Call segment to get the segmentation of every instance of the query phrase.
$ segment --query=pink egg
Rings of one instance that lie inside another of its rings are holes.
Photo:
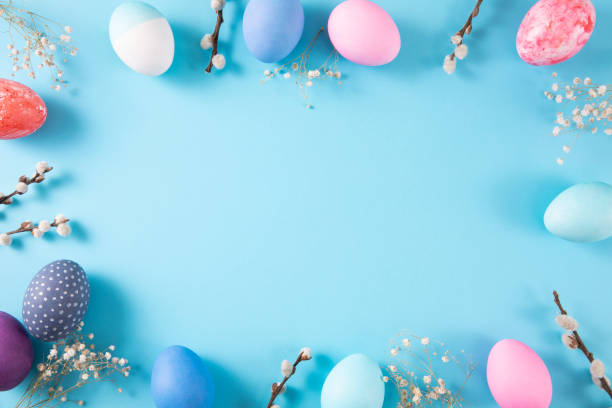
[[[347,59],[358,64],[373,66],[383,65],[392,61],[398,55],[401,45],[401,41],[399,31],[395,23],[386,11],[376,4],[368,0],[346,0],[334,8],[328,20],[328,31],[331,42],[339,53]]]
[[[506,339],[498,342],[490,351],[487,364],[487,379],[490,390],[498,405],[502,408],[548,408],[552,398],[552,384],[549,372],[545,364],[537,354],[526,345],[516,340]]]
[[[520,25],[516,41],[517,50],[521,58],[526,62],[533,65],[551,65],[567,60],[579,52],[589,39],[594,28],[596,15],[595,10],[590,0],[539,0],[528,12]]]
[[[46,119],[47,113],[47,109],[45,104],[38,94],[28,87],[18,82],[0,78],[0,140],[7,139],[14,139],[26,136],[34,132],[42,126]]]

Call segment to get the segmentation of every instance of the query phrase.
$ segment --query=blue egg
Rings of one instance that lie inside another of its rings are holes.
[[[260,61],[268,63],[276,62],[286,57],[297,45],[302,35],[304,26],[304,12],[300,0],[250,0],[245,10],[243,20],[243,34],[248,49]]]
[[[49,342],[64,338],[75,331],[82,320],[87,310],[90,294],[90,286],[86,275],[81,266],[71,260],[58,260],[47,265],[36,274],[28,286],[23,300],[22,315],[24,324],[32,336],[42,341]]]
[[[544,224],[550,232],[564,239],[577,242],[592,242],[602,240],[612,236],[612,186],[602,182],[595,182],[575,185],[565,190],[552,201],[546,210],[544,217]]]
[[[323,386],[321,397],[321,408],[381,408],[384,401],[385,387],[382,378],[382,373],[377,363],[371,358],[363,354],[353,354],[340,361],[332,370],[327,377]]]
[[[191,350],[182,346],[171,346],[162,351],[155,362],[151,378],[151,389],[156,408],[212,408],[214,396],[214,386],[212,376],[203,361]]]

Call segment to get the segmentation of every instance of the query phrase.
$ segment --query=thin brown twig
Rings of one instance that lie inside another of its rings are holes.
[[[272,393],[266,408],[271,408],[274,404],[275,399],[282,393],[283,393],[285,385],[289,379],[296,373],[296,369],[300,362],[305,361],[311,359],[303,357],[303,351],[301,351],[292,366],[292,370],[290,374],[284,378],[280,383],[276,383],[276,382],[272,384]]]
[[[224,21],[223,16],[223,10],[216,11],[217,15],[217,19],[214,31],[212,35],[212,50],[210,60],[208,65],[205,69],[205,72],[209,73],[212,71],[213,63],[213,58],[217,55],[218,47],[218,41],[220,29],[221,26]]]
[[[580,349],[587,358],[589,362],[593,362],[594,358],[593,353],[589,351],[580,336],[575,329],[572,334],[577,344],[577,348]],[[554,301],[558,308],[561,314],[567,315],[567,311],[562,307],[557,290],[553,291]],[[606,378],[600,378],[601,386],[608,394],[612,399],[612,390]]]
[[[31,221],[24,221],[20,226],[20,227],[14,230],[4,233],[7,235],[12,235],[25,232],[32,232],[38,226],[34,225]],[[51,224],[50,222],[50,227],[56,228],[58,226],[62,224],[68,223],[70,220],[68,219],[62,220],[64,221],[59,222],[55,219]]]
[[[474,8],[470,14],[467,20],[461,29],[455,34],[461,38],[460,42],[455,45],[459,45],[463,43],[463,39],[464,35],[469,35],[472,30],[472,20],[479,14],[479,10],[483,0],[478,0]],[[455,58],[455,52],[449,55],[451,60]]]
[[[35,183],[40,183],[45,180],[44,174],[45,174],[53,170],[53,167],[46,167],[48,168],[41,173],[40,174],[37,170],[34,175],[30,178],[24,175],[19,178],[19,182],[22,182],[28,185]],[[8,205],[12,202],[11,198],[16,195],[22,195],[26,193],[20,193],[16,190],[11,193],[7,195],[0,195],[0,204]]]

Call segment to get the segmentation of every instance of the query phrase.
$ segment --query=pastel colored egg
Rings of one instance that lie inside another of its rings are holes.
[[[151,382],[151,389],[154,402],[157,408],[211,408],[214,400],[214,385],[212,377],[207,367],[197,354],[184,346],[171,346],[162,351],[156,360],[152,371]]]
[[[577,242],[592,242],[602,240],[612,236],[612,186],[602,182],[593,182],[574,185],[561,193],[550,203],[544,215],[544,224],[550,232],[564,239]]]
[[[401,49],[401,40],[398,28],[393,20],[385,10],[376,4],[368,0],[346,0],[335,7],[328,19],[328,31],[331,42],[337,51],[345,58],[358,64],[370,66],[377,66],[386,64],[395,59]]]
[[[19,385],[27,376],[33,364],[33,348],[29,337],[25,329],[21,323],[11,315],[0,311],[0,391],[7,391]]]
[[[376,361],[363,354],[353,354],[343,359],[331,370],[324,383],[321,395],[321,408],[381,408],[383,404],[385,391],[384,383],[382,379],[382,373]]]
[[[304,12],[300,0],[250,0],[245,10],[243,18],[243,34],[247,48],[260,61],[268,63],[276,62],[288,56],[298,43],[302,35],[304,26]]]
[[[23,302],[22,315],[25,326],[32,336],[42,341],[49,342],[64,338],[74,332],[83,319],[89,303],[90,289],[87,277],[81,266],[71,260],[58,260],[47,265],[36,274],[28,286]]]
[[[579,52],[589,39],[595,26],[596,12],[590,0],[540,0],[531,8],[524,18],[519,28],[516,41],[516,45],[519,56],[526,62],[533,65],[551,65],[567,60]]]
[[[45,104],[38,94],[28,87],[20,83],[6,79],[0,79],[0,139],[14,139],[26,136],[34,132],[40,128],[45,121],[47,116],[47,109]]]
[[[115,9],[111,17],[109,27],[110,38],[114,51],[127,66],[139,73],[151,76],[159,76],[168,70],[173,61],[175,44],[172,30],[166,18],[154,7],[144,2],[134,1],[121,4]]]
[[[500,408],[549,408],[552,397],[552,384],[549,372],[544,362],[531,348],[517,340],[506,339],[498,342],[490,351],[487,364],[487,379],[490,391]]]

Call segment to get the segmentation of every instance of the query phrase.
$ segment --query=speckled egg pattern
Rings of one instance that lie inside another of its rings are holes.
[[[520,57],[526,62],[533,65],[551,65],[567,60],[579,52],[589,39],[594,28],[596,16],[595,10],[590,0],[540,0],[530,9],[522,22],[517,35],[516,46]]]
[[[43,341],[50,342],[66,337],[74,331],[82,320],[87,309],[90,295],[89,283],[86,274],[78,264],[69,260],[60,260],[49,264],[36,274],[29,286],[24,297],[22,313],[25,326],[33,337]]]

